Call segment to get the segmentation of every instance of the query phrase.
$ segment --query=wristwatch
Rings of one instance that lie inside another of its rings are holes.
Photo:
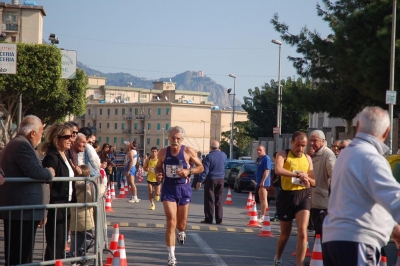
[[[296,177],[299,178],[299,173],[296,173]]]

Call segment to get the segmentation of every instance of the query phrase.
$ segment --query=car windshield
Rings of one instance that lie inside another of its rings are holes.
[[[225,169],[231,169],[233,166],[237,164],[237,161],[232,161],[230,162],[225,162]]]
[[[243,167],[243,172],[254,172],[255,174],[256,170],[256,165],[254,164],[245,164]]]

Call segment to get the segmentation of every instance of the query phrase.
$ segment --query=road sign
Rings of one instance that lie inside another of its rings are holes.
[[[17,44],[11,44],[1,43],[0,46],[0,74],[16,74],[17,56]]]
[[[62,78],[65,79],[75,79],[76,75],[76,71],[77,55],[76,51],[70,50],[61,50],[62,56]]]
[[[386,104],[396,104],[397,92],[395,91],[387,90],[386,93]]]
[[[279,134],[280,135],[281,134],[281,130],[280,127],[273,127],[273,134]]]

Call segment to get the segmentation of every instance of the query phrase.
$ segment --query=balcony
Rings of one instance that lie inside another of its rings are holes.
[[[144,129],[135,129],[135,132],[133,133],[138,134],[144,134]]]
[[[126,120],[132,120],[132,115],[130,114],[126,115],[123,115],[123,118]]]
[[[84,115],[79,116],[75,117],[78,119],[85,120],[85,113]]]
[[[89,129],[91,129],[93,134],[95,134],[97,131],[96,127],[92,127]]]
[[[6,30],[9,31],[18,31],[18,24],[6,24]]]
[[[131,130],[123,130],[123,133],[126,134],[131,134]]]
[[[141,116],[136,116],[136,119],[139,120],[143,120],[147,117],[144,115],[139,115]]]
[[[97,115],[96,114],[92,114],[92,119],[95,120],[97,119]]]

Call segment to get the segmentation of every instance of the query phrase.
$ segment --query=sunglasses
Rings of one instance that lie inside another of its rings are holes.
[[[73,135],[62,135],[64,136],[58,135],[58,138],[62,138],[67,140],[73,137],[71,136]]]
[[[341,150],[347,147],[345,146],[339,146],[338,149]]]
[[[86,142],[91,145],[93,145],[94,142],[90,141]]]
[[[79,133],[77,131],[73,131],[72,134],[73,135],[77,135]]]

